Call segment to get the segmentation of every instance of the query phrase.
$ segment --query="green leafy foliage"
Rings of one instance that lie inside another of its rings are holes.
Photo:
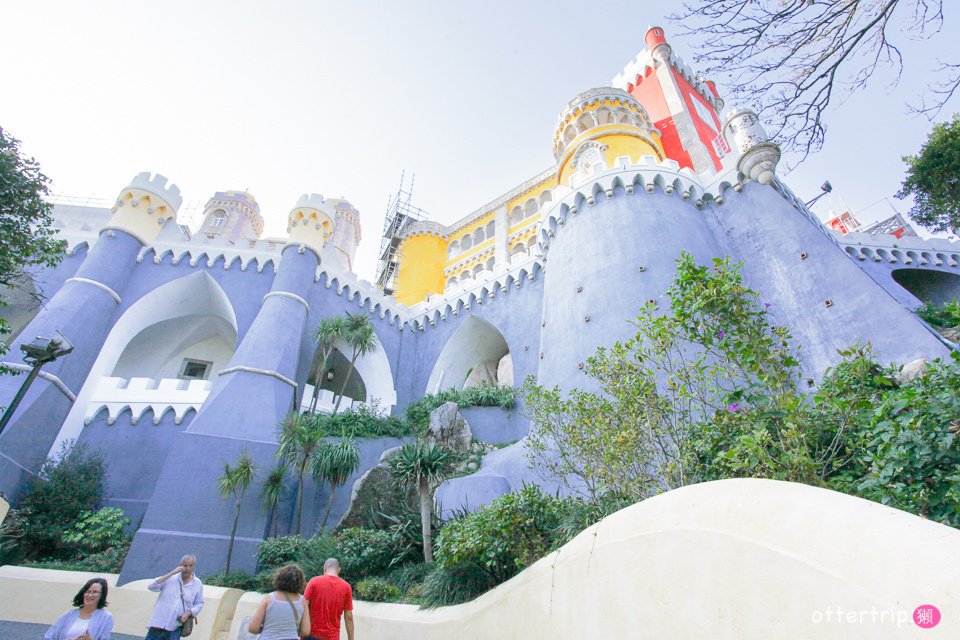
[[[598,350],[586,363],[585,372],[604,392],[594,393],[576,390],[563,394],[558,388],[544,389],[530,379],[524,384],[525,412],[532,422],[528,448],[531,464],[573,490],[593,499],[604,493],[639,500],[659,492],[704,479],[702,452],[711,445],[699,443],[705,422],[741,419],[740,408],[753,407],[772,416],[787,416],[792,405],[797,402],[798,363],[787,329],[772,324],[767,305],[758,305],[758,294],[744,286],[739,265],[717,258],[710,266],[698,265],[690,255],[680,256],[673,284],[667,292],[669,307],[662,313],[654,301],[645,305],[634,323],[637,332],[633,338]],[[789,424],[773,425],[776,440],[790,431]],[[731,453],[736,459],[749,453],[738,450]],[[719,436],[726,434],[717,426]]]
[[[516,391],[512,386],[498,385],[482,385],[461,390],[457,390],[453,388],[441,391],[435,394],[428,394],[418,400],[407,405],[404,414],[406,421],[415,433],[424,433],[429,425],[429,416],[432,411],[447,402],[456,402],[460,407],[483,406],[496,406],[507,409],[514,407],[516,396]]]
[[[19,288],[26,278],[24,269],[32,265],[55,266],[61,259],[67,243],[58,238],[51,213],[52,205],[43,199],[49,194],[49,179],[41,171],[35,159],[21,155],[19,141],[0,127],[0,287]],[[1,339],[10,330],[6,321],[0,317],[0,354],[5,353],[8,346]],[[0,306],[6,304],[0,296]],[[1,366],[0,373],[7,372]]]
[[[19,506],[17,520],[19,528],[15,555],[28,559],[39,558],[64,559],[74,554],[76,548],[65,542],[65,536],[73,529],[81,514],[95,509],[104,497],[105,462],[99,451],[90,451],[84,446],[69,442],[63,444],[57,454],[48,459],[41,468],[38,476],[32,479]]]
[[[313,414],[316,425],[322,435],[328,437],[349,434],[358,438],[398,438],[416,435],[410,425],[397,416],[383,415],[374,408],[363,404],[355,408],[336,414]]]
[[[954,114],[950,122],[937,123],[917,155],[903,157],[907,167],[907,174],[897,198],[913,197],[914,203],[909,212],[910,218],[933,232],[946,232],[960,229],[960,132],[960,114]]]
[[[471,566],[483,570],[497,584],[511,577],[547,553],[553,547],[553,536],[564,514],[564,501],[544,494],[537,485],[528,485],[519,491],[504,495],[460,519],[449,522],[441,531],[436,544],[436,563],[443,569]]]
[[[393,602],[399,600],[402,595],[401,589],[381,578],[372,577],[366,578],[357,582],[354,588],[354,595],[357,599],[372,602]]]
[[[955,351],[949,363],[938,362],[928,367],[925,373],[908,383],[885,393],[876,407],[867,437],[866,454],[867,473],[855,490],[862,496],[960,529],[960,410],[960,358]]]
[[[122,510],[114,507],[105,507],[96,511],[90,510],[81,512],[72,528],[64,533],[63,541],[78,546],[88,554],[93,554],[101,552],[113,547],[120,547],[129,543],[125,530],[131,523]]]
[[[257,553],[258,569],[269,572],[288,563],[295,563],[301,566],[307,576],[321,575],[323,571],[323,564],[327,558],[336,556],[337,550],[336,540],[328,533],[319,533],[307,539],[299,535],[287,536],[265,539],[258,547]]]
[[[395,536],[388,531],[363,528],[346,528],[335,533],[336,553],[342,568],[342,578],[352,581],[365,578],[369,576],[385,574],[401,551],[401,545]]]
[[[244,591],[255,591],[263,593],[267,593],[273,591],[272,584],[273,571],[264,571],[253,575],[243,571],[233,571],[231,572],[222,572],[206,576],[202,579],[205,585],[216,586],[228,588],[240,589]]]
[[[954,299],[954,301],[939,305],[929,302],[924,303],[916,312],[920,317],[934,327],[940,329],[956,328],[960,326],[960,303]]]
[[[81,571],[101,573],[119,574],[128,553],[130,544],[130,540],[126,540],[117,546],[110,547],[99,552],[70,559],[52,559],[23,562],[23,566],[38,568],[69,571]]]
[[[420,601],[424,607],[429,609],[444,606],[459,604],[470,600],[496,586],[497,582],[489,572],[474,564],[457,565],[447,568],[437,565],[427,565],[435,567],[423,581],[420,592]]]

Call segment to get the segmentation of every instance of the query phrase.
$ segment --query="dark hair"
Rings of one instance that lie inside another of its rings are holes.
[[[84,604],[84,595],[91,585],[98,584],[101,586],[101,591],[100,598],[97,605],[98,610],[108,606],[107,598],[108,588],[107,581],[102,578],[94,578],[87,581],[73,599],[73,605],[76,607],[82,607]]]
[[[302,593],[306,582],[303,570],[296,564],[288,564],[277,569],[273,576],[272,585],[275,590],[290,593]]]

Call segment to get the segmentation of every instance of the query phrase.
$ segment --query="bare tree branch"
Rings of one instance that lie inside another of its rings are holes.
[[[684,10],[669,17],[680,26],[680,36],[692,36],[697,42],[696,62],[707,65],[707,72],[725,82],[732,98],[756,110],[786,151],[800,153],[800,161],[823,146],[827,128],[825,115],[830,106],[866,86],[878,69],[890,69],[894,74],[892,86],[900,80],[905,61],[891,34],[926,39],[939,32],[943,21],[942,0],[698,0],[684,5]],[[946,79],[931,88],[930,97],[914,111],[933,118],[960,86],[960,64],[942,63],[937,72]]]

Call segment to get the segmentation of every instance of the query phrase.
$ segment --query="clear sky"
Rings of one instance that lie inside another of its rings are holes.
[[[387,198],[397,189],[402,171],[416,175],[413,202],[441,222],[453,222],[552,164],[552,130],[561,107],[579,91],[607,84],[642,47],[642,35],[651,23],[664,26],[676,53],[691,63],[694,44],[670,36],[678,30],[663,17],[680,3],[613,0],[602,2],[361,2],[286,1],[156,2],[89,0],[85,2],[7,2],[2,12],[0,121],[40,162],[58,194],[112,199],[139,171],[161,172],[180,186],[187,206],[201,206],[217,190],[246,189],[258,199],[267,224],[266,235],[284,235],[287,214],[299,195],[310,191],[349,199],[361,212],[363,239],[356,266],[361,277],[372,278]],[[903,102],[916,97],[930,80],[937,57],[958,51],[960,20],[948,7],[944,31],[930,42],[900,39],[907,68],[898,87],[878,81],[831,112],[827,146],[785,178],[804,200],[814,196],[826,178],[852,210],[868,221],[891,214],[886,197],[903,212],[909,204],[892,199],[903,178],[902,155],[917,151],[932,125],[908,113]],[[960,96],[939,116],[942,120],[960,108]]]

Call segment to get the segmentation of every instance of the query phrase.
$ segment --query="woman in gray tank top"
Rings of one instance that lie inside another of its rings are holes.
[[[310,625],[309,609],[304,607],[305,602],[301,594],[305,585],[305,576],[301,568],[295,564],[290,564],[277,569],[272,580],[274,591],[266,596],[259,605],[251,619],[248,629],[251,633],[260,633],[260,640],[297,640],[301,637],[309,635]]]

